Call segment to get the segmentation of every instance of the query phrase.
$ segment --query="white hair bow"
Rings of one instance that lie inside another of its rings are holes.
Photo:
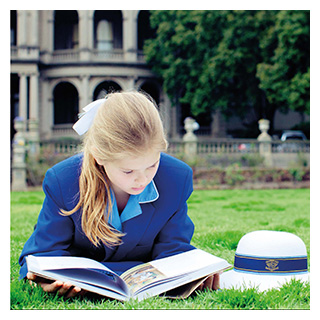
[[[85,107],[83,108],[84,112],[85,113],[80,114],[80,118],[73,126],[73,128],[80,136],[87,132],[91,126],[97,111],[99,108],[106,100],[107,99],[103,98],[92,102]]]

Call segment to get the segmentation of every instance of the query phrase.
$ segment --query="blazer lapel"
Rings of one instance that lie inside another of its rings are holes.
[[[154,213],[155,209],[152,203],[148,203],[144,204],[140,204],[142,209],[142,214],[135,217],[124,222],[122,226],[122,232],[126,234],[123,238],[123,244],[119,246],[114,254],[111,259],[113,261],[119,261],[123,260],[128,253],[139,243],[139,241],[144,234],[151,221],[151,219]]]

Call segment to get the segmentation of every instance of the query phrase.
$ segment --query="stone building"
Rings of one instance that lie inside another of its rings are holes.
[[[71,127],[83,107],[92,101],[105,95],[106,92],[120,90],[141,89],[150,94],[158,104],[169,138],[179,138],[183,130],[183,120],[189,115],[187,106],[172,106],[162,87],[161,83],[146,64],[142,51],[144,40],[152,34],[149,24],[149,12],[145,10],[42,10],[11,10],[11,129],[11,139],[14,134],[13,119],[19,117],[24,120],[24,125],[29,139],[42,140],[58,139],[76,136]],[[210,114],[197,121],[201,124],[197,134],[203,137],[225,137],[230,129],[243,130],[243,120],[235,117],[227,122],[217,113],[212,118]],[[275,130],[287,129],[303,120],[299,114],[291,112],[288,116],[277,112],[275,119]],[[247,122],[254,121],[248,111]]]
[[[141,89],[150,94],[159,105],[165,126],[171,137],[175,136],[178,132],[175,108],[171,108],[169,100],[163,90],[160,82],[146,65],[142,52],[143,42],[150,33],[148,11],[128,10],[119,11],[67,10],[11,10],[11,123],[16,116],[25,120],[25,128],[33,138],[42,140],[57,139],[64,137],[76,137],[71,127],[83,107],[92,101],[103,96],[110,91],[137,89]],[[12,129],[11,137],[15,134]]]

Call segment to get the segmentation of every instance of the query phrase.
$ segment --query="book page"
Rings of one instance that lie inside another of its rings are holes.
[[[169,282],[182,282],[183,278],[188,279],[193,277],[192,274],[199,274],[201,278],[206,275],[200,270],[218,270],[228,265],[228,263],[223,259],[219,258],[199,249],[195,249],[183,253],[142,264],[128,270],[120,276],[125,282],[130,289],[132,295],[137,294],[144,290],[152,290],[151,288],[155,286],[171,288]]]
[[[123,280],[115,273],[97,261],[86,258],[62,256],[57,257],[29,256],[26,258],[27,262],[28,271],[32,272],[40,276],[51,279],[59,280],[65,282],[77,283],[81,288],[90,286],[90,290],[94,292],[106,290],[114,296],[114,293],[127,297],[129,293],[129,290]]]
[[[130,292],[133,293],[137,291],[141,288],[144,287],[149,284],[166,278],[166,276],[157,269],[154,267],[149,263],[144,263],[146,264],[139,265],[126,271],[120,276],[125,282],[130,289]]]
[[[114,272],[102,264],[94,260],[87,258],[78,257],[62,256],[35,256],[29,255],[27,258],[28,265],[33,265],[37,267],[37,269],[44,270],[68,269],[98,269],[108,271],[114,273]]]
[[[150,264],[168,277],[172,277],[181,274],[185,274],[205,267],[210,265],[214,265],[225,261],[218,257],[212,255],[200,249],[194,249],[180,254],[157,260],[151,261]]]

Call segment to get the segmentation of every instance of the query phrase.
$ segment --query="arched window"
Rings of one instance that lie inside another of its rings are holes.
[[[96,42],[96,46],[98,50],[112,50],[114,45],[113,31],[113,27],[111,22],[107,20],[100,20],[97,27]]]
[[[10,95],[11,113],[10,111],[11,119],[11,140],[12,140],[14,135],[16,132],[14,128],[14,121],[15,117],[19,116],[19,78],[18,74],[11,73],[10,76],[10,91],[11,91]]]
[[[145,81],[140,88],[143,91],[150,95],[154,100],[159,107],[160,98],[160,94],[158,86],[154,83],[150,81]]]
[[[15,10],[10,10],[10,42],[11,46],[16,46],[17,44],[17,11]]]
[[[137,44],[138,50],[143,50],[144,41],[148,39],[153,38],[155,35],[155,30],[151,28],[150,23],[150,12],[147,10],[142,10],[139,12],[138,19],[138,27]]]
[[[54,124],[64,124],[73,123],[77,121],[78,115],[78,107],[79,101],[77,89],[69,82],[61,82],[55,87],[53,95],[54,97]]]
[[[122,12],[115,10],[96,10],[94,16],[94,32],[95,48],[101,50],[122,49],[123,45],[123,39],[122,16]]]
[[[56,10],[54,18],[54,50],[67,49],[74,49],[79,47],[79,36],[78,19],[78,15],[77,11],[73,10]]]
[[[122,90],[122,89],[116,82],[112,81],[103,81],[98,85],[94,91],[93,98],[93,100],[104,98],[106,95],[107,94],[111,92],[117,92]]]

